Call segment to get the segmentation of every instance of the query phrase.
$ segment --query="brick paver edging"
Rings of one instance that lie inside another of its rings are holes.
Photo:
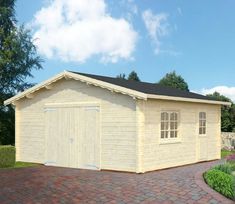
[[[211,167],[206,168],[208,169],[203,169],[196,172],[195,175],[195,183],[201,188],[208,193],[208,194],[213,195],[214,199],[215,197],[216,199],[224,204],[234,204],[234,201],[231,200],[225,197],[219,193],[208,186],[204,180],[203,175],[203,173],[210,169]]]

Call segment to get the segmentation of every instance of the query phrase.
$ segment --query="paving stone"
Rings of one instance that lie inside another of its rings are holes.
[[[65,168],[40,166],[32,168],[27,168],[7,170],[0,170],[0,204],[17,204],[34,203],[42,204],[46,203],[51,204],[56,203],[67,204],[79,203],[94,204],[126,204],[133,203],[154,204],[158,203],[169,204],[173,203],[177,204],[192,203],[206,203],[217,204],[224,203],[219,201],[213,192],[208,193],[198,186],[195,180],[195,175],[199,170],[207,168],[218,163],[218,161],[209,162],[162,170],[155,171],[143,174],[139,174],[107,171],[96,171]]]
[[[218,201],[214,199],[210,199],[212,200],[209,200],[209,204],[218,204]]]
[[[192,195],[192,200],[198,201],[197,200],[201,199],[201,196],[199,195]]]

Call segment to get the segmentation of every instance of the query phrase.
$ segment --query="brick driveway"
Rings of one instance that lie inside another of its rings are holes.
[[[202,180],[201,173],[206,169],[217,162],[207,162],[180,167],[140,174],[103,171],[96,171],[75,169],[51,167],[40,166],[36,167],[18,169],[0,170],[0,204],[38,203],[69,203],[117,203],[121,204],[128,203],[211,203],[234,203],[225,198],[207,187]]]

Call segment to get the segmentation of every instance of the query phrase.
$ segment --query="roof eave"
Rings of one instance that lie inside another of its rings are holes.
[[[211,104],[220,105],[231,106],[231,103],[230,102],[218,101],[202,99],[189,98],[181,97],[170,96],[160,95],[151,94],[147,94],[147,98],[150,99],[168,100],[187,102],[202,103]]]
[[[46,87],[59,80],[63,78],[69,79],[69,78],[83,82],[87,83],[88,85],[91,84],[102,88],[107,89],[113,92],[120,93],[126,95],[128,95],[133,98],[146,100],[147,98],[147,94],[137,91],[123,87],[106,82],[81,75],[72,73],[72,72],[65,71],[43,82],[28,89],[23,92],[20,93],[15,96],[4,101],[4,105],[14,104],[17,101],[31,94],[32,94],[42,88]]]
[[[8,105],[13,104],[14,106],[14,102],[20,99],[25,97],[29,94],[31,94],[38,90],[47,86],[64,77],[65,77],[66,73],[66,71],[65,71],[61,73],[60,73],[53,77],[34,86],[22,92],[21,92],[14,96],[4,101],[4,105]]]
[[[14,104],[14,103],[22,98],[27,97],[27,95],[30,99],[30,95],[42,88],[47,88],[52,84],[57,81],[63,78],[69,79],[69,78],[83,82],[89,84],[103,88],[109,90],[113,92],[120,93],[126,95],[128,95],[134,99],[141,99],[145,100],[150,99],[157,99],[168,100],[189,102],[202,103],[213,104],[231,106],[231,102],[215,101],[211,100],[199,99],[180,97],[168,96],[162,95],[148,94],[131,89],[120,86],[106,82],[89,77],[78,74],[73,73],[71,72],[65,71],[43,82],[28,89],[21,93],[20,93],[13,97],[4,101],[4,105]]]

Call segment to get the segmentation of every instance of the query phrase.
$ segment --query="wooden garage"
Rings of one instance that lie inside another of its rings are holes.
[[[216,159],[220,159],[220,113],[221,105],[230,105],[230,103],[212,100],[206,96],[149,83],[130,81],[109,77],[65,71],[5,101],[5,105],[11,104],[15,106],[16,124],[16,160],[21,161],[42,163],[48,165],[77,168],[94,169],[104,169],[135,172],[139,173],[164,168]]]

